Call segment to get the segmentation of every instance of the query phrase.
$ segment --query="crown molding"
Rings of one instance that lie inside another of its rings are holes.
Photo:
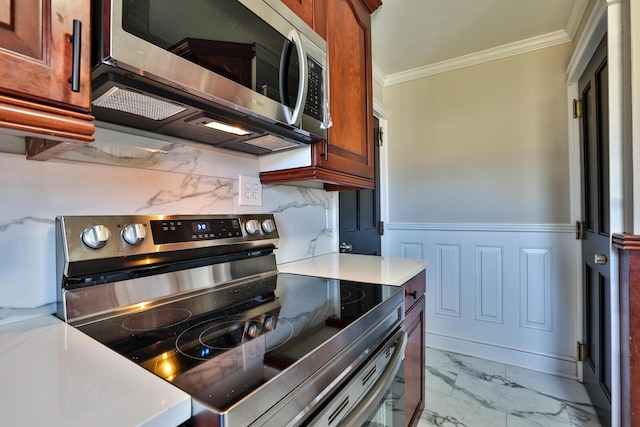
[[[375,116],[382,119],[387,119],[389,116],[388,110],[385,107],[381,102],[374,98],[373,101],[373,108]]]
[[[597,47],[607,31],[607,2],[604,0],[597,0],[580,38],[577,44],[566,71],[568,85],[577,82],[584,71],[589,61],[593,55]]]
[[[382,86],[384,86],[385,80],[385,76],[383,71],[379,68],[375,62],[372,63],[373,80],[377,83]]]
[[[579,27],[585,11],[588,5],[588,0],[574,0],[567,22],[565,26],[565,30],[571,38],[573,40]]]
[[[545,48],[565,43],[573,40],[565,30],[558,31],[485,50],[429,65],[389,75],[384,78],[384,87],[402,83],[459,69],[504,58]]]

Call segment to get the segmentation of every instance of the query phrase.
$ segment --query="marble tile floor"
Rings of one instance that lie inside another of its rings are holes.
[[[552,427],[601,426],[584,387],[577,381],[483,359],[427,348],[426,357],[426,405],[417,427],[437,426],[456,427],[531,427],[535,426]]]

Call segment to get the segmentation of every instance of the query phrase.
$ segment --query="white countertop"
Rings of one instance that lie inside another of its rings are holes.
[[[328,254],[278,265],[278,272],[347,280],[389,285],[399,286],[423,270],[428,266],[428,261],[411,259],[363,255],[335,253]]]
[[[190,418],[191,402],[189,395],[102,345],[53,316],[47,315],[0,326],[0,417],[2,425],[29,426],[110,426],[175,426]]]

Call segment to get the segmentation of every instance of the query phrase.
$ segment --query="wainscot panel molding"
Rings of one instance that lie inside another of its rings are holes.
[[[436,245],[436,268],[437,272],[436,279],[436,296],[437,306],[436,310],[438,314],[443,315],[459,317],[461,312],[460,307],[460,278],[461,274],[460,255],[460,245]]]
[[[476,320],[502,323],[503,315],[503,311],[502,298],[503,292],[502,247],[491,247],[481,246],[476,248]]]
[[[424,259],[423,252],[424,254],[424,246],[420,243],[403,243],[401,246],[402,258],[419,259]]]
[[[540,249],[522,248],[520,260],[520,302],[521,326],[525,328],[544,329],[542,330],[552,331],[551,320],[552,293],[551,292],[551,249]]]
[[[577,307],[578,284],[576,260],[579,247],[575,237],[574,224],[522,224],[386,223],[384,256],[428,259],[433,263],[427,271],[426,318],[426,346],[487,358],[539,371],[552,373],[570,378],[576,378]]]

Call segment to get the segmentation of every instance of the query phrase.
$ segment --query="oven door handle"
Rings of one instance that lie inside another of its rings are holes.
[[[393,336],[391,340],[396,342],[396,349],[389,363],[386,368],[372,388],[358,403],[345,418],[341,420],[339,424],[344,426],[361,425],[372,415],[377,408],[375,404],[382,398],[392,383],[401,364],[404,358],[404,354],[407,342],[407,334],[405,330],[400,330]]]

